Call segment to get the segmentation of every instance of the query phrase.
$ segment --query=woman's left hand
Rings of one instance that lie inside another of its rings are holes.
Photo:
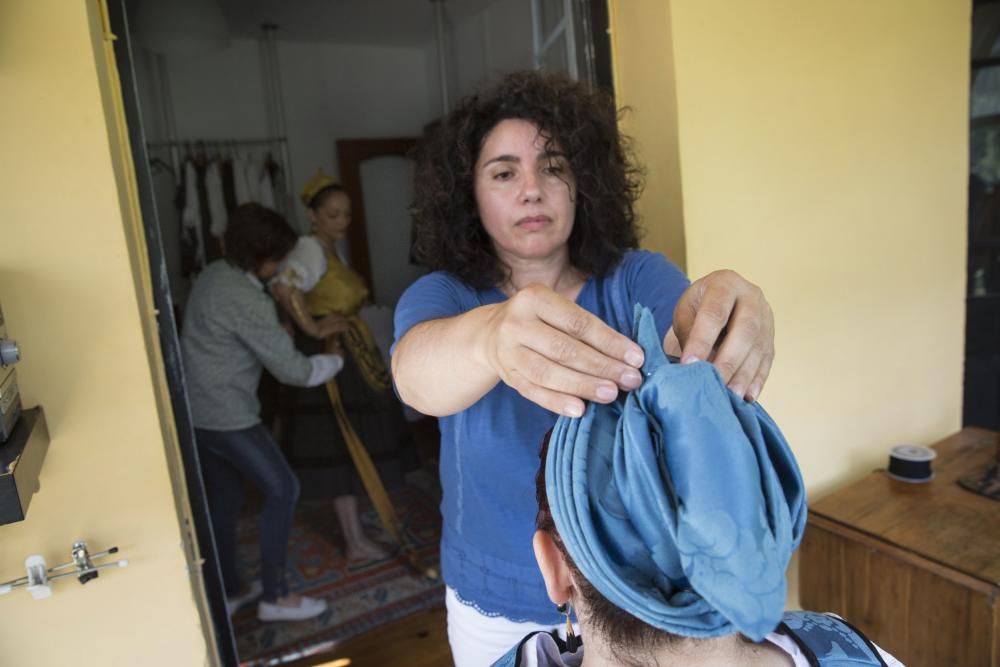
[[[331,313],[316,322],[317,338],[326,338],[335,334],[346,331],[351,327],[348,318],[342,315],[335,313]]]
[[[711,361],[719,371],[724,382],[738,395],[752,401],[757,399],[769,374],[774,356],[774,315],[761,289],[732,270],[719,270],[695,281],[682,295],[675,308],[672,330],[682,346],[681,357],[682,363],[703,360]]]

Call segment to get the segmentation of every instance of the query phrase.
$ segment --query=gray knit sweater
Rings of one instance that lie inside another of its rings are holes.
[[[303,387],[308,381],[312,367],[308,358],[296,350],[290,335],[279,325],[275,303],[254,278],[222,259],[207,266],[195,283],[186,306],[181,343],[185,376],[194,425],[199,428],[225,431],[243,429],[259,423],[260,405],[256,393],[263,365],[280,381]]]

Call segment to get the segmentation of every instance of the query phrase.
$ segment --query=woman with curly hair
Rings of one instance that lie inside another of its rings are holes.
[[[634,204],[641,188],[640,174],[617,127],[617,115],[610,96],[558,75],[524,72],[509,75],[493,89],[465,100],[424,143],[418,156],[415,204],[417,257],[434,271],[414,283],[397,304],[392,372],[400,398],[421,412],[440,417],[443,532],[441,555],[447,594],[449,642],[457,665],[489,665],[530,629],[556,627],[561,619],[548,600],[530,548],[535,514],[533,483],[538,444],[560,415],[582,416],[586,400],[607,403],[641,384],[642,349],[630,339],[634,303],[649,305],[665,349],[685,361],[712,360],[734,393],[755,400],[768,376],[773,355],[773,316],[760,290],[731,271],[714,272],[692,284],[660,254],[639,250]]]

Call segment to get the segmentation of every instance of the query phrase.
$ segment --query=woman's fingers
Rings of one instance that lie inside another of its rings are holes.
[[[278,280],[276,280],[269,283],[268,288],[274,296],[280,300],[287,299],[290,295],[291,289],[288,285]]]
[[[527,398],[551,410],[564,414],[582,411],[582,399],[608,403],[617,396],[619,389],[633,389],[641,384],[640,366],[643,360],[641,347],[574,303],[541,286],[529,286],[508,300],[500,311],[491,335],[491,362],[501,380],[515,388]]]
[[[769,373],[774,353],[774,328],[773,313],[761,290],[732,271],[717,271],[695,282],[682,296],[675,311],[675,329],[683,343],[682,362],[711,359],[725,382],[738,394],[754,400],[761,391]]]
[[[724,272],[715,272],[694,282],[682,295],[675,309],[674,327],[683,345],[682,362],[687,363],[697,360],[709,360],[735,306],[739,288],[739,284]],[[731,367],[727,376],[725,368],[719,368],[724,380],[728,382],[737,367]]]
[[[517,389],[521,396],[545,409],[560,415],[576,418],[582,416],[586,405],[583,400],[577,397],[553,391],[540,386],[528,383]]]
[[[773,362],[774,354],[773,350],[768,354],[763,355],[762,362],[755,375],[754,379],[751,381],[747,395],[747,399],[751,401],[756,401],[759,397],[766,382]]]
[[[605,403],[613,401],[618,395],[618,386],[613,382],[576,371],[528,348],[522,348],[517,355],[517,359],[507,371],[504,381],[526,398],[552,411],[569,416],[581,416],[583,411],[583,400]]]
[[[537,319],[598,351],[605,356],[624,363],[634,368],[640,368],[643,362],[643,352],[639,345],[613,329],[596,316],[569,300],[544,287],[535,285],[522,290],[511,299],[515,308],[524,308],[530,311]]]
[[[730,368],[735,370],[727,381],[729,386],[736,394],[749,400],[755,400],[767,378],[774,352],[774,333],[773,314],[761,291],[755,288],[738,297],[727,327],[727,331],[717,352],[714,363],[724,377]],[[759,372],[767,359],[767,364],[763,373]],[[749,390],[757,382],[755,393]]]
[[[728,380],[728,386],[739,396],[751,401],[756,400],[768,375],[773,354],[773,332],[760,328],[768,326],[770,319],[766,317],[759,317],[760,312],[757,306],[738,301],[727,328],[727,332],[716,353],[714,363],[724,377],[732,368],[736,369]]]
[[[736,395],[747,400],[753,400],[750,395],[749,390],[750,383],[757,377],[758,370],[761,365],[763,357],[759,350],[752,349],[743,357],[741,365],[732,376],[728,382],[728,386]]]
[[[319,321],[319,327],[320,331],[324,337],[337,333],[345,331],[349,328],[348,320],[344,316],[337,314],[329,314]]]
[[[724,335],[718,343],[713,362],[723,379],[737,395],[744,397],[749,384],[754,377],[761,361],[762,349],[760,323],[755,309],[736,298]]]
[[[525,341],[527,347],[551,362],[553,366],[577,371],[574,375],[552,373],[552,379],[585,377],[593,380],[579,389],[584,392],[596,389],[598,381],[612,387],[628,390],[637,388],[641,384],[642,378],[638,369],[612,357],[562,331],[549,326],[540,326],[538,335]],[[612,400],[615,396],[598,395],[598,400],[603,399]],[[584,394],[573,391],[575,395],[584,396]],[[559,388],[556,384],[551,384],[555,388]]]

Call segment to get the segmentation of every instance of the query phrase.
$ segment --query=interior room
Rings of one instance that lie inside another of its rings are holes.
[[[369,300],[359,313],[388,365],[394,304],[402,293],[424,270],[411,260],[413,177],[412,150],[423,134],[460,100],[506,72],[538,66],[595,82],[609,67],[606,56],[598,63],[593,36],[595,15],[606,36],[606,17],[587,0],[341,3],[225,2],[194,0],[185,4],[140,0],[125,3],[133,66],[160,246],[150,252],[162,255],[176,330],[181,331],[192,282],[222,251],[226,222],[238,202],[254,201],[280,212],[301,235],[310,233],[309,210],[298,193],[316,174],[327,174],[342,184],[351,202],[351,227],[336,249],[339,259],[360,275],[369,287]],[[440,537],[437,425],[434,420],[404,407],[406,423],[395,430],[365,427],[369,406],[357,401],[352,422],[373,461],[409,546],[423,564],[409,570],[395,534],[384,526],[366,487],[355,494],[357,510],[342,506],[343,468],[362,464],[330,455],[330,434],[338,425],[317,413],[329,399],[284,387],[266,372],[259,391],[263,417],[301,485],[288,557],[300,594],[338,601],[314,623],[282,624],[259,622],[250,603],[231,614],[236,655],[244,665],[312,658],[352,639],[363,641],[402,621],[419,630],[440,620],[442,592],[436,548]],[[239,532],[239,561],[244,579],[259,577],[255,548],[260,502],[249,488]],[[350,412],[352,388],[340,383],[346,409]],[[208,191],[231,182],[233,192],[214,196]],[[188,477],[203,465],[184,459]],[[161,342],[167,349],[176,343],[169,335]],[[346,539],[359,531],[367,537]]]
[[[539,68],[565,73],[613,92],[622,128],[644,169],[645,187],[637,204],[642,248],[663,254],[692,278],[728,267],[761,288],[774,314],[776,356],[761,402],[783,431],[801,467],[810,511],[804,539],[786,574],[786,608],[835,612],[909,666],[996,665],[1000,649],[997,484],[1000,378],[995,357],[997,265],[994,195],[1000,14],[996,0],[965,0],[730,3],[726,0],[252,0],[35,0],[0,5],[0,79],[12,93],[0,108],[5,159],[0,168],[0,306],[0,407],[6,420],[14,375],[21,408],[0,451],[4,457],[0,599],[4,664],[450,665],[443,586],[438,568],[440,530],[437,424],[410,411],[404,415],[409,449],[396,486],[383,477],[408,550],[400,550],[367,491],[359,491],[356,513],[363,535],[387,552],[354,559],[329,486],[331,462],[320,452],[290,443],[287,393],[261,394],[273,436],[298,477],[301,495],[291,532],[290,588],[328,603],[325,613],[302,623],[260,623],[253,604],[229,611],[199,467],[179,337],[196,276],[219,254],[231,203],[256,201],[280,213],[300,235],[314,228],[300,192],[319,171],[339,181],[352,205],[352,228],[330,255],[361,276],[371,296],[361,317],[384,359],[392,340],[392,308],[423,269],[412,261],[413,146],[462,98],[511,70]],[[250,579],[260,572],[254,520],[264,501],[248,488],[238,535],[239,562]],[[223,180],[221,205],[205,180]]]

